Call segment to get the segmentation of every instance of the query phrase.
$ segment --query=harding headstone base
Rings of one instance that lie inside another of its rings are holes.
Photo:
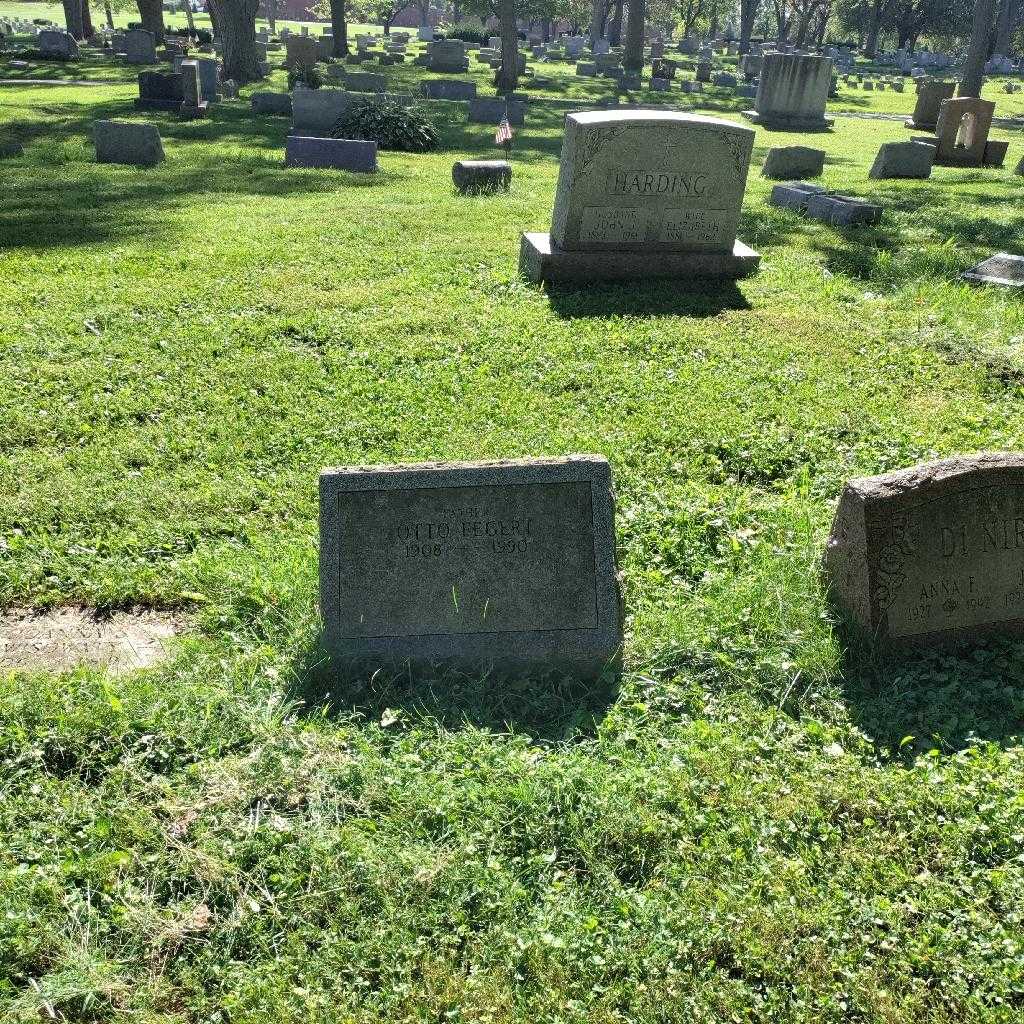
[[[739,240],[735,241],[731,252],[619,252],[567,251],[554,247],[548,232],[529,232],[522,235],[519,272],[528,282],[579,283],[604,280],[695,279],[710,278],[737,279],[756,273],[760,263],[760,255]]]

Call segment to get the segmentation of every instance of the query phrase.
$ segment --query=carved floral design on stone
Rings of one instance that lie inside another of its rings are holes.
[[[575,168],[573,176],[573,184],[585,174],[593,160],[604,146],[613,139],[627,132],[627,126],[611,126],[596,129],[588,132]]]

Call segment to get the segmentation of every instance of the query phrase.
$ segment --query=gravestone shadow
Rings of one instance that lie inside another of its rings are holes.
[[[749,310],[750,304],[734,280],[694,279],[681,283],[669,280],[644,283],[630,282],[602,282],[598,289],[590,283],[570,284],[548,284],[546,288],[552,310],[563,319],[589,318],[679,316],[699,318],[712,317],[726,310]]]
[[[448,730],[477,728],[495,732],[523,734],[547,742],[564,742],[592,736],[618,695],[621,675],[611,670],[597,679],[583,679],[560,673],[524,675],[464,672],[441,668],[351,666],[333,659],[319,641],[304,651],[296,663],[288,697],[299,705],[302,714],[352,715],[385,725],[402,720],[436,724]]]
[[[1004,747],[1019,744],[1024,736],[1024,641],[1001,637],[939,648],[896,651],[873,646],[852,627],[844,626],[839,634],[845,650],[841,667],[842,688],[852,720],[874,743],[881,758],[906,762],[935,749],[947,755],[981,743],[994,742]]]

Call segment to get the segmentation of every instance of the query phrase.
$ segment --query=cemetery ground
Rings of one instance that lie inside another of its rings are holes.
[[[861,649],[827,609],[818,572],[824,540],[843,480],[958,452],[1023,447],[1024,317],[1015,293],[965,286],[958,273],[995,250],[1019,248],[1022,223],[1019,135],[1012,135],[1006,171],[936,168],[928,181],[874,182],[865,176],[880,143],[911,136],[893,121],[844,118],[810,142],[829,152],[822,184],[886,204],[878,227],[839,230],[769,207],[758,170],[768,146],[808,141],[806,136],[758,130],[739,236],[764,256],[758,276],[688,292],[668,282],[543,291],[517,279],[519,232],[549,226],[563,111],[535,104],[516,140],[511,194],[463,199],[450,186],[454,158],[495,155],[491,128],[437,103],[442,150],[425,156],[383,152],[377,176],[281,168],[287,120],[252,116],[245,91],[199,122],[146,113],[163,135],[168,161],[151,171],[94,164],[87,130],[96,117],[133,118],[134,74],[119,85],[2,88],[3,117],[26,143],[26,157],[0,164],[0,608],[167,609],[190,623],[166,661],[139,673],[3,671],[0,683],[0,1019],[186,1021],[1019,1021],[1024,1001],[1023,645],[1011,640],[895,658]],[[613,464],[627,621],[626,671],[618,684],[388,675],[348,683],[326,673],[316,654],[316,476],[325,465],[572,453],[603,452]]]

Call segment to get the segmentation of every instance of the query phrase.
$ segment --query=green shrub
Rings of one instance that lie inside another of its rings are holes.
[[[397,103],[367,101],[354,106],[338,119],[331,134],[335,138],[375,141],[381,149],[411,152],[426,152],[436,148],[439,141],[435,127],[423,113],[415,108],[406,108]]]
[[[321,72],[317,67],[290,69],[288,73],[288,90],[293,91],[296,86],[302,86],[309,89],[318,89],[322,87],[324,80]]]
[[[445,29],[444,36],[450,39],[460,39],[467,42],[486,46],[488,39],[488,33],[482,21],[478,18],[467,18],[461,20],[453,26]]]

